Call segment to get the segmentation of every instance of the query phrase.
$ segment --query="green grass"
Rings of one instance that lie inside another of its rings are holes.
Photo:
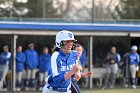
[[[97,88],[99,89],[96,88],[94,89],[82,89],[81,92],[84,93],[140,93],[140,88],[134,89],[129,89],[131,88],[128,89],[122,88],[118,89],[120,88],[116,89],[101,89]],[[23,92],[0,92],[1,93],[43,93],[41,92],[27,92],[21,91]]]
[[[140,88],[136,88],[138,89],[86,89],[82,90],[82,93],[140,93]]]

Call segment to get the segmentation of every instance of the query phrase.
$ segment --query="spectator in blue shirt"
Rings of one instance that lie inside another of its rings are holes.
[[[17,89],[15,90],[20,91],[21,89],[22,74],[24,69],[24,64],[26,60],[25,54],[22,52],[22,46],[18,46],[17,48],[16,57],[16,73],[17,77],[16,80],[17,78],[16,85]]]
[[[6,76],[8,72],[9,68],[9,64],[11,56],[11,52],[10,54],[9,49],[8,45],[4,45],[6,46],[3,46],[3,51],[0,55],[0,76],[1,74],[0,81],[0,87],[2,87],[2,84],[4,89],[2,90],[7,90],[7,85],[5,79]],[[4,83],[4,84],[3,85],[3,83]]]
[[[78,44],[76,46],[76,50],[78,57],[78,63],[83,67],[84,67],[86,59],[85,52],[84,54],[82,45]],[[72,79],[71,87],[72,93],[81,93],[81,91],[78,85],[78,80],[77,80],[73,78]],[[81,77],[85,77],[93,75],[92,74],[92,72],[83,72],[85,73],[80,73],[81,75]]]
[[[83,45],[77,44],[76,47],[77,54],[79,55],[79,60],[82,67],[84,68],[86,60],[86,56],[82,46]]]
[[[44,47],[43,52],[40,56],[39,61],[39,73],[40,71],[39,75],[40,89],[38,90],[42,90],[42,88],[44,85],[44,83],[42,83],[46,80],[45,79],[48,75],[49,65],[50,67],[51,56],[48,52],[48,48],[46,47]]]
[[[25,86],[26,86],[25,90],[28,91],[30,86],[32,89],[33,90],[35,90],[35,80],[36,70],[38,65],[39,57],[38,59],[38,54],[34,48],[34,44],[32,43],[29,44],[29,50],[28,48],[25,52],[26,57],[26,61],[25,66],[26,64],[26,70],[27,72]]]

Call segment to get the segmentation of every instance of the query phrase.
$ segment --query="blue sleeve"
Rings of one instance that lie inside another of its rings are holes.
[[[27,63],[29,61],[28,57],[28,53],[29,52],[25,51],[25,55],[26,61]]]
[[[65,82],[65,80],[64,75],[66,74],[60,74],[58,75],[54,77],[53,76],[53,81],[57,83],[61,83]]]
[[[2,61],[8,62],[6,61],[10,61],[11,55],[11,53],[7,53],[7,56],[6,56],[2,58],[4,60]]]
[[[6,62],[9,61],[9,58],[4,58],[2,59]]]
[[[26,61],[26,56],[23,52],[23,59],[25,63]]]
[[[25,68],[27,68],[29,63],[30,63],[30,59],[28,55],[29,53],[29,51],[27,49],[25,52],[25,57],[26,59],[25,64]]]
[[[20,57],[16,56],[16,61],[21,62],[22,62],[22,59]]]
[[[2,57],[1,55],[0,57],[0,63],[3,63],[1,64],[5,63],[5,62]]]
[[[84,66],[85,65],[86,57],[85,53],[83,52],[80,58],[81,65]]]
[[[48,60],[49,58],[48,65],[48,72],[51,67],[51,55],[49,54]]]
[[[39,62],[39,57],[37,51],[36,54],[36,56],[37,66]]]
[[[20,62],[24,63],[26,59],[25,55],[26,54],[22,53],[22,57],[20,59],[17,55],[16,58],[16,59],[19,63]]]
[[[39,57],[39,66],[42,61],[42,53]]]
[[[116,57],[116,61],[118,64],[121,60],[121,58],[119,54],[117,54]]]
[[[139,55],[137,53],[137,58],[136,63],[139,64],[140,60],[139,59]]]

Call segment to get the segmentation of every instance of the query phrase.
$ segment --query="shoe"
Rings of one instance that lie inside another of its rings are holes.
[[[44,89],[41,87],[40,86],[39,91],[42,91]]]
[[[3,88],[3,91],[7,91],[7,88]]]
[[[25,91],[29,91],[29,88],[27,87],[26,86]]]
[[[36,88],[32,88],[32,91],[36,91]]]
[[[134,85],[131,86],[133,87],[131,88],[136,89],[136,86]]]
[[[103,85],[102,89],[106,89],[108,87],[104,86]]]
[[[113,86],[109,86],[109,88],[114,89],[112,88],[116,88]]]
[[[128,88],[128,84],[125,84],[124,87],[127,88]]]
[[[18,88],[17,87],[16,91],[20,91],[22,89]]]

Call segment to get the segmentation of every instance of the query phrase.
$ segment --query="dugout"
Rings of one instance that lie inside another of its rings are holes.
[[[15,54],[16,50],[15,50],[17,45],[22,45],[26,50],[28,43],[32,42],[36,44],[35,45],[36,48],[39,52],[40,53],[42,48],[45,46],[48,46],[50,50],[51,48],[54,44],[55,38],[56,33],[61,30],[69,30],[73,32],[75,36],[79,43],[83,45],[86,51],[87,57],[87,64],[89,71],[92,71],[93,67],[101,67],[101,63],[103,62],[103,59],[106,54],[110,49],[111,46],[116,46],[118,50],[118,52],[121,52],[121,55],[127,51],[128,51],[131,45],[131,37],[135,35],[140,34],[140,25],[128,24],[90,24],[66,23],[48,23],[30,22],[0,22],[0,45],[2,45],[6,42],[10,42],[7,44],[11,45],[11,51],[13,55],[12,70],[12,84],[11,89],[15,90]],[[90,78],[89,81],[89,88],[92,88],[92,78]],[[3,41],[6,40],[5,42]]]

